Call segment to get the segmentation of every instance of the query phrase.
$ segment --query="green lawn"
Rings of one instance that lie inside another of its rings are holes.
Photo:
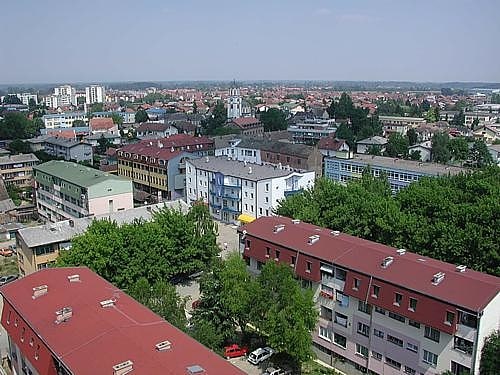
[[[10,275],[13,274],[17,275],[18,273],[17,259],[16,255],[14,255],[10,257],[6,257],[0,256],[0,276]]]

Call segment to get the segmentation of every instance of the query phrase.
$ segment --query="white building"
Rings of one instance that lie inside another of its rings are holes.
[[[105,90],[104,86],[96,85],[92,85],[85,88],[85,92],[86,104],[103,103],[105,102]]]
[[[187,203],[192,204],[200,199],[207,204],[213,217],[224,222],[236,223],[241,222],[249,222],[258,217],[272,215],[273,209],[277,207],[278,201],[301,190],[312,186],[315,178],[315,172],[311,171],[305,172],[294,172],[289,168],[265,165],[252,164],[233,160],[223,157],[205,157],[200,159],[186,160],[186,189]]]
[[[238,88],[232,87],[229,91],[229,95],[227,100],[228,104],[227,113],[227,118],[229,119],[240,118],[242,115],[242,98],[240,94],[240,89]]]
[[[54,94],[51,95],[45,98],[45,105],[51,108],[55,109],[59,107],[69,106],[72,105],[77,106],[76,92],[75,88],[69,85],[62,85],[54,88]]]
[[[37,106],[38,104],[38,97],[36,94],[26,93],[19,93],[15,95],[21,100],[22,104],[27,105],[29,105],[30,100],[33,100]]]
[[[69,128],[73,127],[74,121],[79,120],[84,121],[86,125],[88,122],[87,114],[84,112],[67,112],[69,113],[50,114],[42,116],[43,123],[46,129]]]

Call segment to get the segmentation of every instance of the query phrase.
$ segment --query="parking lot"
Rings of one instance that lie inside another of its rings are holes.
[[[262,366],[257,366],[252,364],[248,362],[246,357],[240,357],[238,358],[234,358],[229,360],[230,362],[241,370],[250,375],[260,375],[264,372],[267,367],[267,363],[265,368],[263,364]]]

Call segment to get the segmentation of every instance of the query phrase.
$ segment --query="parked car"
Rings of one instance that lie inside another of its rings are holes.
[[[16,275],[6,275],[8,276],[4,276],[0,277],[0,286],[4,285],[17,279],[19,277]]]
[[[280,368],[268,367],[266,370],[262,375],[288,375],[292,373],[290,371],[286,371]]]
[[[13,255],[13,250],[9,248],[4,248],[0,249],[0,255],[4,256],[9,257]]]
[[[242,346],[237,345],[239,344],[231,344],[233,345],[226,346],[224,349],[224,355],[227,359],[239,357],[247,355],[248,351],[248,347]]]
[[[274,350],[269,347],[265,347],[263,348],[259,348],[250,353],[248,357],[248,361],[253,364],[256,365],[271,357],[272,354],[274,354]]]

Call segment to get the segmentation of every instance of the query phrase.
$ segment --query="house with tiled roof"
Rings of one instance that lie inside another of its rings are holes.
[[[320,360],[330,364],[338,359],[353,366],[348,373],[356,373],[354,367],[363,373],[386,374],[439,374],[449,371],[454,374],[478,374],[481,352],[486,337],[500,328],[500,278],[469,269],[466,264],[454,265],[424,256],[359,238],[347,234],[284,217],[273,216],[259,218],[239,228],[241,253],[252,271],[258,273],[264,263],[271,261],[289,265],[300,282],[313,290],[320,319],[312,335],[313,349]]]
[[[112,118],[108,117],[103,117],[101,118],[92,118],[89,123],[90,132],[93,134],[100,133],[109,133],[113,134],[118,133],[118,125],[114,123]]]
[[[356,142],[356,151],[357,153],[366,154],[371,147],[375,147],[378,148],[379,152],[382,153],[385,151],[388,140],[387,138],[379,136],[373,136]]]
[[[147,122],[141,123],[136,129],[138,139],[150,139],[163,138],[178,133],[177,128],[169,124],[161,123],[156,123]]]
[[[177,328],[86,267],[46,268],[0,288],[3,299],[3,307],[1,323],[8,335],[8,360],[13,374],[64,375],[93,375],[102,374],[119,375],[130,374],[165,375],[188,375],[219,374],[244,375],[242,371]]]
[[[239,131],[240,134],[253,136],[262,135],[264,132],[264,128],[262,123],[257,118],[253,117],[240,117],[238,118],[233,118],[228,124],[228,126]]]

